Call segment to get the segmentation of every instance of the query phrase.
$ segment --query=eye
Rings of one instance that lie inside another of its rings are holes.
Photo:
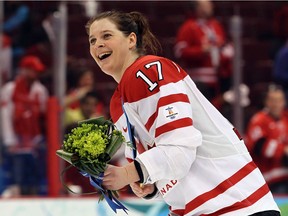
[[[91,38],[89,42],[91,44],[89,45],[94,45],[96,42],[96,38]]]
[[[105,33],[103,36],[104,39],[109,39],[112,35],[108,33]]]

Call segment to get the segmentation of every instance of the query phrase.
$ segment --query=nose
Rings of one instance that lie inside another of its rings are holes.
[[[97,40],[95,46],[97,47],[95,48],[100,48],[105,46],[104,42],[99,40]]]

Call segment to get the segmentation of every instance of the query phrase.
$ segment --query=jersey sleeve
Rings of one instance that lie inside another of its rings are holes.
[[[129,104],[137,114],[147,131],[154,140],[156,146],[139,155],[137,159],[144,165],[149,175],[149,183],[153,183],[162,179],[179,179],[185,176],[189,170],[196,156],[196,150],[197,146],[201,145],[202,139],[201,133],[193,127],[193,122],[191,104],[184,86],[183,78],[187,75],[181,68],[174,63],[166,59],[155,59],[152,61],[145,62],[143,68],[139,70],[144,74],[146,78],[134,76],[134,81],[131,77],[130,85],[127,89],[126,99]],[[150,88],[149,83],[144,80],[148,77],[151,83],[156,83],[154,89]],[[152,66],[145,70],[147,64]]]

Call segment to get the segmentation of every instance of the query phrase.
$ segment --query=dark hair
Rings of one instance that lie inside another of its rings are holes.
[[[192,0],[194,1],[189,1],[188,4],[188,9],[192,11],[193,12],[195,12],[199,4],[199,1],[197,0]]]
[[[67,87],[68,91],[70,89],[77,88],[79,84],[79,82],[84,75],[86,75],[86,73],[92,73],[94,77],[94,74],[91,68],[79,65],[78,66],[79,61],[76,61],[77,64],[68,63],[66,77],[67,83]]]
[[[280,91],[284,92],[284,91],[281,85],[279,85],[275,83],[269,83],[267,87],[266,93],[265,94],[265,98],[267,98],[267,97],[270,92]]]
[[[265,102],[268,98],[269,93],[279,91],[283,92],[283,94],[285,94],[283,89],[282,86],[276,83],[268,83],[265,89],[266,90],[261,93],[263,94],[259,96],[261,97],[262,95],[262,105],[266,106],[265,105]]]
[[[150,30],[149,24],[146,18],[139,12],[132,12],[128,13],[116,11],[108,11],[99,14],[88,21],[85,27],[89,36],[90,31],[90,27],[94,21],[95,21],[107,18],[116,24],[117,28],[127,36],[134,31],[137,37],[137,42],[136,46],[139,54],[145,54],[150,51],[153,54],[157,54],[158,49],[162,50],[161,49],[161,45],[157,39]]]
[[[277,90],[283,91],[283,87],[280,85],[273,83],[269,83],[267,91],[279,91]]]
[[[80,104],[85,104],[87,101],[87,99],[92,97],[92,98],[96,99],[96,100],[98,104],[99,98],[98,94],[94,91],[90,91],[86,93],[84,97],[80,99]]]

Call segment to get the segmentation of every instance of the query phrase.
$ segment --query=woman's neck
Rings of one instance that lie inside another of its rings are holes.
[[[127,69],[129,67],[141,56],[137,53],[136,55],[136,53],[132,55],[126,62],[123,66],[123,67],[120,73],[116,73],[118,74],[113,77],[116,82],[119,83],[121,81],[122,77]]]

